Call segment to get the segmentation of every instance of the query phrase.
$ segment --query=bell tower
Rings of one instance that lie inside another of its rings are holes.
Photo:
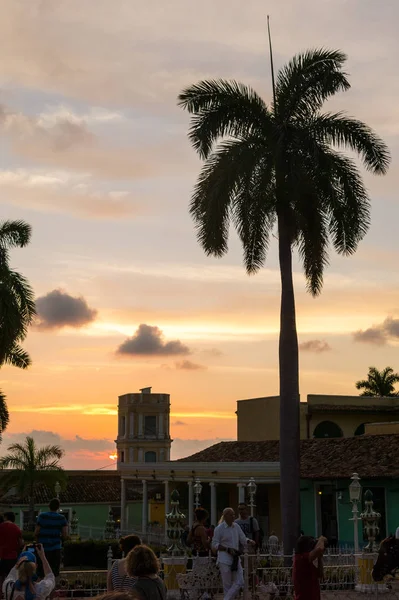
[[[155,463],[169,461],[171,444],[170,433],[170,394],[152,393],[152,387],[143,388],[137,393],[130,393],[119,396],[118,409],[118,436],[116,441],[117,449],[117,466],[124,465],[133,465],[137,463]]]

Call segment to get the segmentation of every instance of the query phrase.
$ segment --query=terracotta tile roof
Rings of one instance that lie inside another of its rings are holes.
[[[344,405],[322,404],[313,404],[315,405],[308,404],[308,413],[319,412],[362,412],[385,413],[399,413],[399,406],[385,406],[380,404],[372,405]]]
[[[332,479],[349,478],[353,472],[357,472],[361,478],[399,478],[399,434],[377,435],[357,436],[349,438],[319,439],[301,440],[301,476],[305,479]],[[180,459],[181,462],[273,462],[279,460],[279,441],[262,441],[260,442],[222,442],[217,444],[186,458]]]
[[[87,503],[93,503],[104,502],[112,504],[119,504],[121,500],[121,491],[120,474],[116,471],[102,474],[91,471],[85,473],[81,471],[79,472],[67,472],[68,477],[66,489],[60,493],[60,500],[62,504]],[[38,484],[36,488],[35,499],[36,504],[47,504],[54,496],[54,490],[49,488],[43,484]],[[20,498],[18,494],[12,495],[7,494],[1,483],[1,472],[0,475],[0,502],[11,504],[28,504],[28,497]],[[127,500],[138,500],[141,496],[141,481],[139,486],[135,486],[134,482],[126,481],[127,496]]]

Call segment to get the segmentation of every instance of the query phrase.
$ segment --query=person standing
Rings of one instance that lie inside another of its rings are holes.
[[[224,509],[220,523],[215,529],[211,547],[217,552],[218,556],[217,560],[219,567],[222,579],[224,594],[224,600],[233,600],[244,585],[243,571],[240,559],[240,555],[242,548],[249,544],[254,545],[254,541],[246,537],[241,528],[234,520],[235,516],[233,509],[229,507]]]
[[[295,600],[320,600],[321,596],[320,589],[320,579],[322,575],[322,559],[327,541],[323,536],[316,540],[312,537],[308,536],[301,536],[297,542],[294,559],[293,572],[293,576],[294,594]],[[317,560],[317,567],[315,564]]]
[[[0,578],[6,578],[11,570],[15,565],[23,544],[22,539],[22,534],[20,528],[15,523],[15,514],[12,512],[5,512],[3,515],[3,521],[0,525]]]
[[[240,526],[243,531],[244,535],[248,538],[254,541],[257,549],[259,547],[260,539],[260,528],[258,522],[256,518],[249,515],[248,507],[246,503],[240,503],[238,506],[239,518],[234,521]]]
[[[35,531],[36,540],[43,546],[48,562],[55,577],[59,575],[61,559],[61,553],[62,541],[68,536],[68,525],[65,516],[59,513],[60,505],[59,499],[55,498],[49,502],[49,511],[39,514]],[[38,575],[43,577],[43,567],[40,563],[38,566]]]

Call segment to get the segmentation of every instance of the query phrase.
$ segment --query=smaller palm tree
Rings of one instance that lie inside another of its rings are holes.
[[[0,469],[11,469],[2,479],[3,486],[9,489],[16,486],[21,498],[28,494],[29,502],[29,520],[28,529],[33,530],[35,518],[35,494],[38,484],[43,484],[52,490],[58,480],[64,486],[66,479],[65,473],[59,462],[64,455],[64,451],[59,445],[49,445],[39,448],[36,444],[34,438],[27,436],[24,443],[19,443],[11,444],[8,448],[8,454],[0,458]]]
[[[366,379],[357,381],[356,384],[356,388],[364,391],[359,395],[363,396],[374,397],[388,397],[399,396],[399,392],[395,391],[395,384],[399,382],[399,373],[395,373],[391,367],[387,367],[381,371],[374,367],[369,367],[369,371]]]

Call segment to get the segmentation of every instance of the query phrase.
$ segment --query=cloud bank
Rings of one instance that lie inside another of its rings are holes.
[[[382,323],[374,325],[364,330],[359,330],[353,333],[353,338],[355,342],[366,343],[379,346],[385,345],[391,341],[399,340],[399,318],[394,318],[389,315]]]
[[[53,329],[59,329],[65,327],[79,328],[94,321],[97,315],[97,311],[89,307],[86,300],[82,297],[74,297],[60,289],[56,289],[41,297],[36,300],[36,306],[39,319],[37,327],[44,330]]]
[[[186,355],[190,353],[190,349],[179,340],[165,341],[162,331],[156,326],[152,326],[145,324],[140,324],[135,334],[131,337],[125,340],[117,349],[117,354],[121,355],[140,356],[163,356]]]
[[[310,340],[299,344],[299,349],[304,352],[321,353],[331,350],[331,346],[324,340],[314,339],[315,340]]]

